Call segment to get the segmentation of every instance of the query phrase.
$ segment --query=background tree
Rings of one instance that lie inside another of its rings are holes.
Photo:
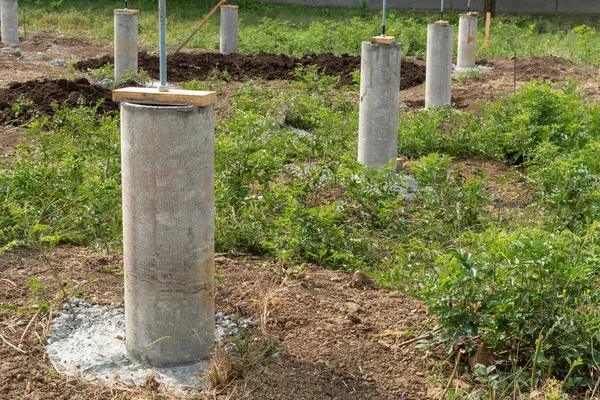
[[[492,16],[495,16],[496,10],[496,0],[484,0],[484,15],[488,12],[490,12]]]

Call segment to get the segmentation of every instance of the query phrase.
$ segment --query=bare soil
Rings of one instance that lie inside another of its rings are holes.
[[[66,103],[67,107],[76,107],[80,105],[95,106],[100,100],[104,101],[98,107],[99,114],[118,110],[118,104],[111,100],[112,92],[106,87],[91,84],[88,79],[82,77],[75,80],[60,79],[56,80],[40,79],[23,82],[12,82],[8,88],[0,88],[0,123],[10,123],[16,125],[23,124],[42,114],[50,116],[54,115],[55,107]],[[21,106],[15,109],[15,104],[21,103]],[[32,103],[22,102],[26,99]]]
[[[262,53],[251,55],[241,53],[226,55],[218,53],[193,53],[180,53],[167,57],[167,67],[169,81],[180,82],[192,80],[204,80],[215,70],[222,72],[227,72],[231,79],[238,81],[248,78],[258,78],[266,80],[287,80],[292,79],[294,70],[299,66],[307,67],[315,65],[325,74],[339,77],[340,86],[352,84],[352,73],[360,70],[360,56],[346,55],[337,56],[327,53],[316,55],[307,55],[301,58],[296,58],[281,54],[277,55],[273,54]],[[425,67],[423,62],[415,62],[409,58],[402,59],[400,90],[403,90],[423,83],[425,79]],[[154,79],[159,79],[159,57],[141,51],[138,55],[138,67],[149,73],[150,77]],[[114,63],[114,59],[111,55],[100,58],[82,61],[74,64],[74,68],[83,71],[100,68],[107,63]]]
[[[413,331],[418,334],[425,320],[425,308],[417,301],[399,292],[377,287],[370,280],[305,264],[293,275],[283,273],[276,261],[255,257],[217,255],[216,264],[223,281],[217,285],[216,311],[254,316],[258,328],[277,340],[280,346],[279,355],[251,368],[217,394],[208,390],[198,394],[209,398],[286,399],[423,399],[434,385],[424,379],[432,372],[421,353],[408,346],[399,346]],[[55,278],[39,254],[32,250],[16,250],[0,254],[0,304],[22,309],[21,314],[9,309],[0,311],[0,399],[103,399],[160,398],[161,389],[125,387],[112,389],[55,374],[42,346],[53,314],[42,316],[37,313],[36,305],[54,300],[52,308],[54,314],[62,307]],[[52,261],[69,293],[103,305],[122,301],[123,279],[113,272],[122,266],[122,259],[93,253],[85,248],[63,246],[54,250]],[[35,301],[27,282],[34,274],[41,283],[41,292]]]
[[[471,77],[466,73],[462,76],[456,72],[453,76],[453,80],[451,100],[453,106],[459,109],[474,110],[479,102],[495,100],[514,91],[515,79],[515,59],[479,59],[476,64],[493,68],[489,70],[483,70]],[[516,59],[516,83],[517,87],[527,82],[536,81],[556,83],[564,82],[568,79],[577,81],[579,89],[586,97],[595,102],[600,101],[600,85],[598,81],[600,75],[600,71],[597,67],[580,65],[559,57],[551,56],[539,57],[529,56]],[[425,87],[421,85],[410,88],[401,92],[401,101],[410,109],[419,109],[424,107]]]
[[[12,48],[13,52],[0,51],[0,87],[6,87],[12,82],[22,82],[39,78],[54,79],[62,78],[75,79],[84,76],[81,72],[61,66],[56,66],[50,63],[55,60],[62,60],[68,63],[90,58],[102,56],[113,52],[112,45],[102,47],[93,45],[81,39],[67,37],[59,31],[42,31],[38,32],[28,32],[27,37],[20,43],[16,45],[0,45],[3,48]]]

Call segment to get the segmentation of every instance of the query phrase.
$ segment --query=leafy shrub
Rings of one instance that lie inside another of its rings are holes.
[[[567,229],[578,231],[584,230],[593,221],[600,220],[600,160],[598,156],[600,149],[600,141],[595,140],[587,144],[583,148],[567,153],[559,146],[547,142],[540,146],[529,164],[529,182],[537,196],[550,211],[549,223],[551,231]]]
[[[600,113],[597,105],[584,102],[574,83],[568,84],[558,91],[548,83],[531,82],[520,89],[516,94],[506,96],[495,102],[481,103],[477,114],[460,112],[443,108],[408,114],[399,131],[399,154],[414,157],[436,152],[462,158],[478,156],[514,164],[521,164],[535,156],[538,145],[547,142],[558,146],[565,152],[583,147],[592,139],[600,135]]]
[[[509,353],[514,364],[530,369],[537,339],[542,337],[543,343],[537,357],[537,378],[551,368],[554,375],[564,380],[571,369],[574,360],[583,359],[582,366],[571,372],[567,385],[588,387],[596,382],[590,379],[592,371],[598,372],[597,360],[600,353],[596,344],[599,338],[600,318],[598,312],[600,298],[596,290],[598,283],[598,258],[600,254],[598,224],[594,222],[582,237],[566,231],[555,235],[536,229],[522,230],[511,233],[494,229],[478,234],[470,233],[464,236],[464,244],[470,247],[472,253],[456,249],[450,250],[436,261],[433,271],[426,274],[426,280],[420,284],[418,293],[429,307],[428,313],[436,318],[440,328],[431,340],[424,344],[441,343],[451,352],[454,346],[473,346],[469,339],[478,337],[492,349]],[[503,366],[507,372],[514,365]]]
[[[526,85],[514,95],[505,97],[498,102],[488,103],[482,107],[479,131],[479,152],[483,155],[513,164],[518,164],[530,159],[540,143],[548,142],[561,147],[566,151],[584,146],[591,138],[599,134],[600,120],[596,114],[597,106],[584,103],[580,93],[575,90],[576,86],[572,84],[565,86],[562,91],[556,91],[548,84],[534,82]]]
[[[416,198],[410,209],[416,216],[413,221],[413,229],[422,235],[437,240],[448,239],[457,237],[464,231],[481,227],[481,221],[486,214],[485,207],[488,200],[483,185],[483,181],[473,178],[462,179],[458,171],[451,169],[451,158],[435,153],[428,156],[423,157],[417,162],[411,162],[410,166],[419,189],[416,193]]]

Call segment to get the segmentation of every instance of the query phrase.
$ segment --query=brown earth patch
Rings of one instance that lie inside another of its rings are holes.
[[[215,258],[219,273],[224,279],[217,287],[216,303],[218,312],[253,315],[259,326],[280,343],[279,357],[250,369],[239,379],[232,382],[218,393],[204,391],[198,398],[296,399],[423,399],[431,385],[425,379],[432,371],[421,354],[412,348],[399,346],[407,337],[409,330],[419,332],[425,320],[425,307],[415,300],[401,293],[368,285],[350,285],[353,276],[304,264],[301,271],[292,275],[283,273],[276,261],[255,257],[231,257],[220,255]],[[5,340],[0,343],[0,399],[137,399],[164,398],[159,389],[147,394],[148,388],[132,387],[110,388],[55,374],[44,350],[44,335],[48,333],[52,317],[61,307],[56,283],[48,267],[37,253],[31,250],[14,250],[0,254],[0,333]],[[122,301],[123,282],[116,270],[122,268],[122,257],[107,257],[79,247],[61,246],[54,250],[52,260],[69,293],[81,296],[90,302],[95,301],[103,305]],[[53,313],[47,316],[38,316],[36,306],[41,301],[53,301]],[[36,301],[27,282],[34,274],[39,281],[41,290]],[[20,308],[22,312],[10,310],[5,306]]]
[[[40,78],[53,79],[65,78],[76,79],[83,76],[81,72],[61,66],[51,65],[52,60],[62,60],[68,63],[73,61],[102,56],[113,52],[112,44],[105,46],[97,46],[78,38],[67,37],[59,31],[37,31],[27,33],[27,37],[21,37],[21,42],[16,45],[1,44],[0,48],[9,48],[14,51],[0,51],[0,87],[6,87],[12,82],[17,81],[22,82]]]
[[[452,96],[452,105],[458,109],[475,110],[479,101],[494,101],[505,95],[513,93],[514,87],[514,59],[479,59],[476,64],[494,68],[490,70],[481,70],[473,76],[469,77],[467,72],[464,79],[457,73],[453,73]],[[600,101],[600,86],[597,81],[600,76],[598,67],[579,65],[563,58],[551,56],[540,57],[529,56],[517,58],[517,70],[516,79],[517,87],[531,81],[541,81],[554,83],[563,82],[569,77],[579,82],[578,87],[591,101]],[[408,109],[419,109],[424,107],[425,85],[420,85],[402,91],[400,95],[401,100]]]
[[[491,194],[492,201],[487,208],[491,218],[502,221],[518,224],[528,219],[539,218],[539,210],[529,207],[534,203],[533,196],[527,185],[526,172],[521,168],[509,165],[505,163],[477,158],[468,160],[456,160],[453,165],[463,179],[471,178],[484,180],[485,190]]]
[[[14,147],[18,142],[21,135],[21,129],[14,127],[6,127],[0,126],[0,160],[2,157],[6,157],[14,153]]]
[[[486,180],[486,188],[496,195],[496,199],[500,204],[516,207],[525,207],[531,204],[531,195],[526,185],[526,175],[524,169],[501,162],[476,158],[478,159],[460,160],[454,161],[454,167],[459,171],[462,178],[480,178]]]
[[[79,106],[93,106],[102,101],[98,108],[99,114],[118,110],[118,103],[112,101],[112,91],[104,86],[90,83],[87,78],[79,78],[74,81],[65,79],[51,80],[45,79],[33,80],[21,83],[13,81],[8,88],[0,88],[0,123],[11,123],[15,125],[23,124],[40,115],[54,116],[55,106],[65,104],[71,108]],[[126,82],[120,86],[140,86],[134,82]],[[20,101],[21,105],[17,106]]]
[[[277,55],[264,53],[254,54],[238,54],[225,55],[218,53],[179,53],[167,57],[167,72],[169,81],[180,82],[192,80],[204,80],[215,70],[226,71],[233,80],[239,81],[248,78],[258,78],[268,80],[288,80],[293,78],[292,72],[299,66],[306,67],[316,65],[326,74],[340,77],[339,85],[347,85],[352,84],[352,73],[360,70],[360,56],[346,55],[337,56],[327,53],[316,55],[307,55],[301,58],[296,58],[281,54]],[[425,78],[425,63],[405,57],[402,61],[400,89],[406,89],[423,83]],[[141,51],[138,55],[138,64],[140,68],[148,72],[153,79],[159,79],[159,57]],[[114,59],[111,55],[99,58],[77,62],[74,66],[78,70],[83,71],[99,68],[108,63],[114,63]]]

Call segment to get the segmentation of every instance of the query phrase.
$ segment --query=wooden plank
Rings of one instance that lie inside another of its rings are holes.
[[[221,0],[211,11],[200,23],[194,30],[185,40],[176,50],[173,54],[177,54],[189,41],[198,31],[212,16],[227,0]]]
[[[113,96],[113,101],[119,102],[124,101],[146,103],[169,104],[189,104],[199,106],[207,106],[216,102],[216,93],[208,91],[198,91],[174,89],[167,91],[160,91],[155,88],[142,88],[130,87],[128,88],[117,89],[112,92]]]
[[[393,36],[376,36],[371,38],[371,43],[374,44],[382,44],[387,45],[391,44],[395,42],[395,37]]]
[[[139,14],[139,10],[127,9],[114,9],[113,12],[116,13],[121,12],[133,14]]]
[[[485,32],[484,47],[487,48],[488,46],[490,31],[490,25],[491,13],[489,12],[486,13]]]

